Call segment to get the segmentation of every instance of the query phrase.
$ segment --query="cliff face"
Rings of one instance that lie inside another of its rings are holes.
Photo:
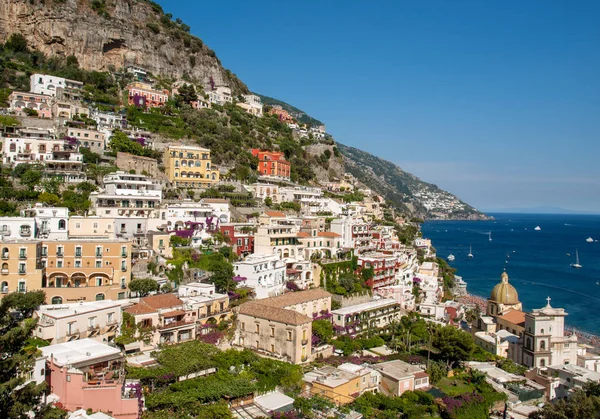
[[[105,71],[110,68],[119,69],[129,65],[141,66],[153,74],[179,78],[186,75],[206,86],[212,80],[215,85],[229,85],[236,91],[247,91],[246,86],[233,75],[222,67],[214,52],[199,39],[188,34],[178,25],[166,18],[160,9],[143,0],[115,0],[92,8],[89,0],[34,0],[1,0],[0,5],[0,39],[4,40],[14,33],[22,34],[27,40],[29,46],[49,56],[58,55],[74,55],[83,69]]]

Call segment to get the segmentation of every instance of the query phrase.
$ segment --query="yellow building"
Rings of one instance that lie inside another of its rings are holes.
[[[42,267],[39,257],[41,250],[41,242],[36,240],[13,240],[5,241],[1,245],[1,252],[0,297],[10,292],[24,292],[39,289],[41,285],[42,271]]]
[[[131,253],[132,241],[123,239],[81,239],[74,240],[43,241],[41,249],[41,262],[44,267],[41,283],[41,289],[45,291],[47,303],[58,304],[82,300],[87,301],[110,299],[122,299],[127,297],[127,286],[131,277]]]
[[[210,151],[211,150],[199,147],[177,145],[171,145],[166,148],[164,154],[164,159],[165,171],[168,179],[175,187],[198,188],[207,188],[219,181],[219,172],[217,168],[212,165]]]
[[[326,366],[304,374],[304,381],[310,385],[310,394],[326,398],[338,405],[343,405],[351,403],[360,395],[361,389],[360,384],[361,376],[330,366]]]

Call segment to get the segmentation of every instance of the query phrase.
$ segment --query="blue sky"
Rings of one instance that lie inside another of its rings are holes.
[[[262,1],[200,2],[191,0],[159,1],[165,10],[183,19],[204,42],[215,50],[224,65],[235,73],[254,91],[281,99],[324,121],[336,140],[386,158],[427,181],[435,183],[483,210],[519,207],[553,206],[600,213],[600,1],[414,1],[316,1],[288,2]]]

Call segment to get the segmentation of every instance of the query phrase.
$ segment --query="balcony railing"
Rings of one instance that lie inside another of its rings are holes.
[[[26,259],[27,259],[27,255],[25,254],[19,254],[19,259],[23,260]]]
[[[3,253],[2,255],[2,259],[6,260],[9,259],[9,253],[7,252],[8,253]]]
[[[3,268],[2,270],[1,268],[1,274],[4,275],[10,274],[9,273],[9,269],[7,269]]]

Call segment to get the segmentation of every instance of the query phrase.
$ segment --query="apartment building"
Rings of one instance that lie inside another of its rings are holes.
[[[159,182],[146,176],[139,174],[130,174],[122,171],[118,171],[104,176],[103,180],[104,188],[99,192],[92,192],[89,197],[95,209],[96,215],[103,217],[131,216],[150,217],[158,217],[158,211],[162,198],[162,187]]]
[[[41,242],[37,240],[10,239],[12,240],[2,240],[1,246],[0,297],[12,292],[25,292],[40,289],[43,269],[40,258],[41,250]]]
[[[43,272],[41,288],[46,294],[47,301],[53,304],[60,304],[79,301],[95,301],[109,299],[115,300],[127,298],[127,288],[131,275],[131,262],[132,244],[131,240],[119,239],[87,238],[79,238],[74,240],[43,241],[40,256]]]
[[[312,318],[292,310],[268,306],[258,302],[248,302],[241,305],[238,312],[237,344],[242,347],[252,348],[273,357],[282,359],[297,364],[308,361],[311,354]]]
[[[291,175],[291,163],[286,160],[285,159],[284,153],[280,152],[262,151],[259,149],[252,149],[251,152],[253,156],[257,157],[259,162],[257,168],[259,175],[289,180]]]
[[[286,277],[286,265],[281,261],[277,255],[271,254],[267,255],[253,254],[248,256],[244,259],[233,264],[236,277],[239,282],[239,286],[244,286],[253,289],[256,299],[260,299],[282,295],[285,289]]]
[[[104,153],[105,147],[105,142],[106,138],[105,134],[99,131],[90,129],[69,127],[66,134],[70,137],[75,138],[80,142],[80,146],[88,149],[93,152],[100,154]]]
[[[385,328],[391,323],[400,319],[402,313],[400,305],[393,298],[376,300],[356,305],[345,307],[331,311],[333,324],[340,327],[344,328],[346,333],[353,334],[376,329]]]
[[[128,91],[128,104],[144,108],[155,108],[162,107],[168,101],[169,95],[169,90],[164,90],[160,91],[155,89],[149,84],[141,82],[135,82],[125,87]]]
[[[24,109],[26,108],[34,110],[38,113],[38,117],[43,118],[52,118],[52,96],[25,92],[14,91],[9,96],[8,100],[9,102],[9,110],[22,114]]]
[[[260,97],[256,95],[252,94],[246,94],[248,95],[243,95],[245,102],[237,103],[237,105],[243,109],[248,113],[255,116],[259,117],[263,117],[263,106]]]
[[[213,284],[209,284],[197,282],[193,282],[180,286],[178,290],[179,296],[184,303],[187,311],[191,313],[193,319],[197,322],[198,330],[198,334],[204,334],[208,332],[219,323],[231,319],[233,314],[229,305],[229,296],[226,294],[217,293]]]
[[[136,419],[140,416],[143,405],[143,398],[140,404],[132,382],[126,380],[125,361],[120,349],[89,339],[82,339],[48,346],[40,348],[42,356],[46,358],[46,380],[52,393],[56,395],[64,408],[68,411],[75,411],[84,407],[95,412],[103,412],[122,419]]]
[[[122,317],[121,303],[110,300],[103,301],[81,302],[68,304],[48,305],[42,305],[34,312],[34,318],[39,319],[33,334],[37,338],[45,340],[51,344],[56,344],[80,339],[89,338],[101,342],[113,342],[120,328]]]
[[[276,220],[272,220],[272,224],[261,225],[257,227],[254,240],[254,252],[260,254],[276,254],[280,259],[287,258],[296,258],[300,259],[304,257],[304,246],[298,236],[299,228],[294,221],[285,218],[281,218]]]
[[[351,248],[355,249],[355,254],[360,254],[373,251],[376,249],[376,242],[372,240],[372,235],[370,231],[370,224],[357,217],[345,216],[331,220],[331,231],[341,235],[342,247]]]
[[[221,223],[219,227],[224,236],[229,238],[232,247],[235,253],[239,256],[246,256],[254,252],[254,231],[253,233],[254,225],[246,223],[228,224]]]
[[[183,342],[195,339],[196,335],[196,319],[191,312],[187,310],[183,301],[173,294],[160,294],[141,298],[139,303],[124,310],[127,313],[134,316],[136,324],[141,325],[141,330],[138,334],[139,341],[139,347],[143,350],[148,347],[155,347],[160,344],[170,344]]]
[[[53,150],[60,151],[64,144],[64,140],[55,138],[54,130],[44,129],[24,128],[22,129],[16,129],[15,132],[4,136],[3,141],[3,162],[15,166],[22,163],[34,163],[43,164],[43,161],[49,159]]]
[[[31,217],[0,217],[0,236],[2,241],[13,240],[31,239],[36,237],[37,231],[35,218]]]
[[[83,83],[81,82],[51,75],[39,74],[32,74],[30,77],[30,90],[32,93],[51,96],[56,96],[61,94],[61,90],[81,90],[83,87]]]
[[[310,394],[326,398],[338,405],[343,405],[351,403],[358,397],[366,392],[377,393],[381,379],[381,374],[370,367],[366,365],[358,365],[350,363],[344,363],[337,367],[329,366],[318,368],[304,374],[303,381],[308,384]]]
[[[328,259],[337,259],[340,255],[342,251],[341,242],[341,236],[334,232],[317,231],[316,229],[312,229],[306,230],[304,229],[298,233],[298,238],[300,242],[304,247],[304,259],[311,260],[315,257],[319,259],[323,258]]]
[[[360,254],[357,262],[359,271],[369,269],[373,269],[373,277],[367,281],[367,285],[372,289],[376,289],[382,287],[395,284],[396,280],[396,276],[399,270],[400,265],[398,256],[394,254],[389,254],[374,252]]]
[[[208,96],[208,102],[220,105],[224,105],[227,103],[233,103],[233,99],[230,87],[226,86],[215,86],[214,88],[206,91],[206,93]]]
[[[175,187],[200,188],[207,188],[218,182],[220,177],[219,170],[212,165],[210,151],[211,150],[199,147],[177,145],[170,145],[165,149],[163,163],[164,161],[166,175],[169,181]]]

